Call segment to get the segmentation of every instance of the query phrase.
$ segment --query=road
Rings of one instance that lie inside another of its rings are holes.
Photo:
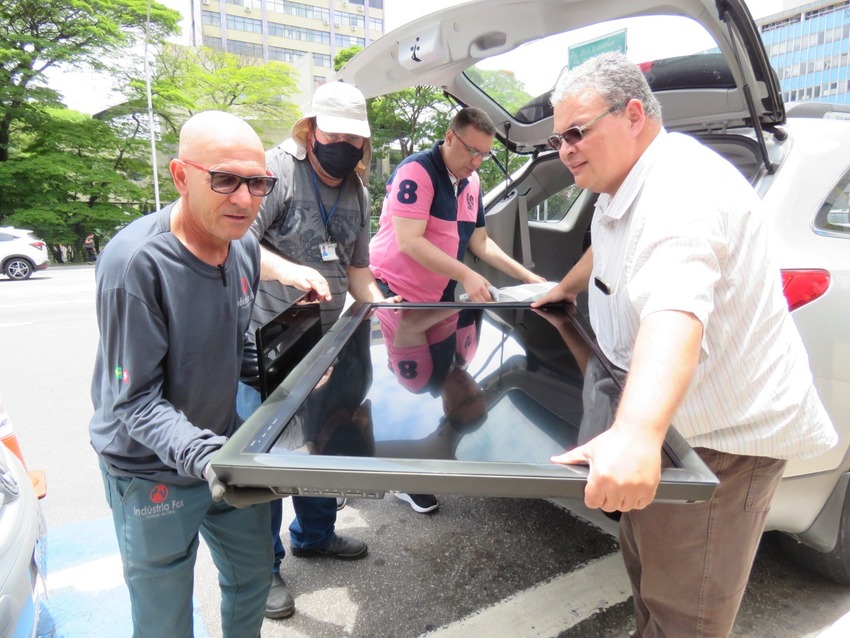
[[[371,548],[368,558],[354,562],[287,557],[282,571],[296,597],[297,611],[291,619],[264,623],[265,638],[401,638],[423,636],[435,638],[510,636],[514,638],[626,637],[633,629],[628,588],[618,554],[613,521],[585,510],[577,503],[440,496],[441,507],[434,516],[418,515],[396,498],[352,501],[340,514],[337,531],[365,539]],[[20,283],[0,278],[0,387],[30,467],[47,471],[48,495],[42,502],[49,528],[47,599],[42,608],[41,636],[108,638],[130,635],[129,605],[95,456],[88,442],[87,425],[91,410],[89,387],[96,343],[93,267],[54,267]],[[850,589],[836,586],[789,563],[780,552],[774,536],[765,536],[734,633],[736,638],[831,638],[850,635]],[[195,636],[219,637],[217,575],[203,546],[196,572]],[[292,519],[291,505],[285,501],[285,519]]]

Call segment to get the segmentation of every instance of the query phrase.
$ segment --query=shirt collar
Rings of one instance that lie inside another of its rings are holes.
[[[601,194],[597,200],[596,207],[602,215],[615,219],[620,219],[628,212],[641,189],[647,175],[655,161],[655,157],[659,154],[667,135],[666,130],[662,127],[654,139],[638,159],[613,197],[607,194]]]

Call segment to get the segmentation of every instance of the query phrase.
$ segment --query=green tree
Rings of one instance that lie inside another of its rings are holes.
[[[81,246],[82,235],[92,232],[108,236],[116,227],[149,208],[150,196],[144,184],[148,170],[142,119],[131,115],[119,118],[107,113],[98,120],[63,108],[59,95],[47,87],[46,71],[54,67],[99,69],[114,68],[116,59],[123,58],[147,31],[152,43],[176,32],[179,13],[147,0],[4,0],[0,5],[0,189],[0,222],[31,228],[54,247],[60,243]],[[150,11],[150,26],[145,25]]]
[[[0,163],[9,159],[16,123],[22,127],[29,126],[43,108],[60,105],[58,95],[47,87],[45,72],[54,66],[104,68],[113,53],[129,46],[145,32],[147,13],[150,6],[150,38],[157,40],[177,32],[179,13],[147,0],[5,0],[0,5],[0,126]]]
[[[465,73],[470,80],[509,113],[513,114],[532,100],[532,96],[526,91],[524,84],[511,71],[503,70],[490,70],[473,67],[467,69]]]
[[[372,134],[372,144],[377,156],[381,155],[384,145],[397,144],[401,151],[401,158],[428,147],[437,139],[442,139],[451,118],[452,104],[448,101],[440,90],[427,86],[417,86],[367,100],[367,106]],[[337,71],[362,48],[352,47],[340,51],[334,59],[334,67]]]
[[[152,99],[154,110],[172,135],[176,134],[183,122],[194,113],[212,109],[227,111],[249,120],[267,146],[275,144],[287,133],[299,115],[298,107],[289,99],[297,90],[295,71],[290,65],[275,61],[265,62],[259,58],[244,56],[204,47],[196,48],[168,45],[159,51],[153,64],[155,74],[152,83]],[[146,97],[143,75],[140,70],[126,80],[134,97],[127,104],[138,110],[144,110]]]
[[[8,161],[0,163],[0,189],[4,194],[5,205],[11,212],[4,221],[15,226],[33,229],[48,243],[58,259],[58,244],[81,247],[81,239],[87,233],[94,232],[103,240],[143,210],[150,210],[150,191],[144,184],[149,168],[142,139],[120,134],[113,124],[72,111],[62,109],[52,110],[44,110],[38,126],[33,126],[33,132],[18,136],[20,144]]]

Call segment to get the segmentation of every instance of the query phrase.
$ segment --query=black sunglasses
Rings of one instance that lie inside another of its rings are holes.
[[[560,149],[562,142],[566,142],[571,145],[575,145],[582,140],[585,132],[594,124],[607,115],[616,111],[626,105],[622,104],[613,106],[583,125],[570,127],[560,134],[553,134],[547,138],[547,142],[552,149],[558,151]]]
[[[251,195],[257,197],[264,197],[270,194],[279,179],[267,170],[267,176],[251,176],[247,177],[224,171],[214,171],[194,162],[187,160],[180,160],[185,164],[206,172],[210,175],[210,187],[212,191],[222,194],[231,194],[237,191],[243,183],[247,185],[248,190]]]

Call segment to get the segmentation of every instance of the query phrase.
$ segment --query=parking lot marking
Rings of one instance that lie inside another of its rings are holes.
[[[111,638],[130,635],[132,631],[129,596],[123,578],[121,561],[111,517],[97,519],[48,530],[48,553],[47,596],[41,600],[37,638]],[[194,634],[196,638],[210,638],[204,627],[199,602],[193,600]]]
[[[632,593],[620,553],[616,552],[565,575],[557,577],[541,585],[530,588],[466,618],[422,635],[431,638],[468,638],[472,636],[493,636],[504,635],[508,627],[512,635],[533,636],[537,638],[553,638],[595,614],[628,599]]]

